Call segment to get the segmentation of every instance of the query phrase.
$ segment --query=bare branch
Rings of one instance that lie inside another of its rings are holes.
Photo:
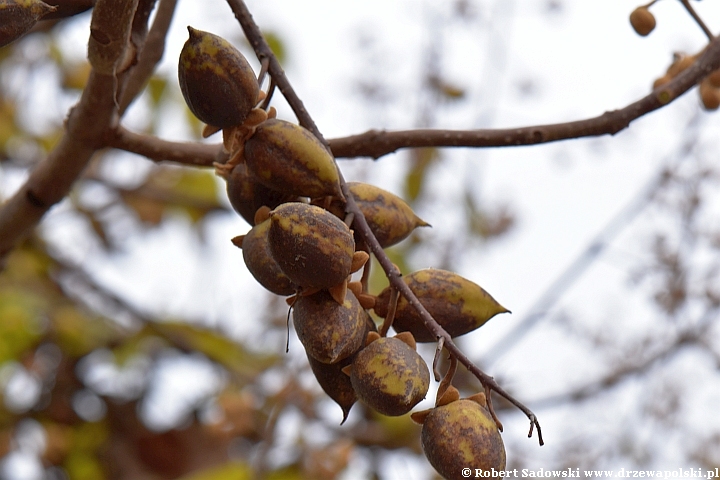
[[[386,131],[373,130],[357,135],[333,139],[329,143],[334,155],[338,157],[367,157],[378,158],[402,148],[432,147],[497,147],[530,145],[591,136],[613,135],[628,127],[633,120],[665,106],[692,88],[709,73],[720,67],[720,39],[714,39],[696,62],[670,82],[635,102],[621,109],[606,112],[597,117],[570,122],[514,128],[466,130],[442,130],[428,129],[390,132]]]
[[[680,0],[682,4],[688,12],[698,25],[703,31],[708,38],[708,39],[712,41],[714,37],[710,30],[701,18],[697,13],[688,0]]]
[[[156,162],[169,161],[189,166],[206,167],[212,167],[214,162],[223,163],[227,158],[227,153],[223,151],[222,144],[210,145],[197,142],[174,142],[163,140],[158,137],[131,132],[120,126],[107,134],[106,141],[107,146],[142,155]]]
[[[165,49],[165,39],[175,11],[177,0],[160,0],[152,27],[146,38],[138,59],[138,63],[133,67],[128,78],[119,103],[119,112],[121,116],[132,102],[140,93],[153,73],[157,65],[163,57]]]
[[[90,56],[91,64],[100,66],[100,71],[93,67],[87,84],[77,105],[72,109],[66,122],[66,130],[58,145],[50,153],[31,173],[27,181],[0,209],[0,258],[4,257],[40,220],[49,209],[65,197],[98,148],[102,146],[102,139],[108,126],[114,121],[116,112],[115,95],[117,84],[114,70],[124,57],[136,0],[117,1],[99,0],[93,13]],[[123,38],[125,43],[119,46]]]

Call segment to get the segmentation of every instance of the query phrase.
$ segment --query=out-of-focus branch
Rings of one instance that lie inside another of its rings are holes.
[[[0,209],[0,259],[4,257],[40,220],[49,209],[65,197],[96,151],[101,146],[105,132],[114,120],[116,113],[115,93],[117,88],[116,68],[125,57],[134,9],[138,0],[115,1],[109,0],[98,0],[93,15],[89,45],[89,58],[93,67],[87,84],[78,103],[71,111],[66,122],[65,132],[58,144],[40,164],[33,170],[25,183]]]
[[[128,77],[119,102],[119,113],[121,117],[127,108],[142,90],[153,73],[155,68],[162,58],[165,50],[165,40],[176,8],[177,0],[160,0],[152,27],[147,35],[136,65],[132,69]]]

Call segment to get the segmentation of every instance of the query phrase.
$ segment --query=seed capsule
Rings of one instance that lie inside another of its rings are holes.
[[[271,255],[267,237],[270,226],[269,218],[255,226],[243,237],[237,237],[232,241],[243,250],[243,259],[248,269],[255,279],[266,289],[278,295],[288,296],[296,292],[297,287],[282,271]]]
[[[699,89],[699,93],[702,104],[705,109],[710,111],[717,110],[720,106],[720,89],[712,85],[706,77],[700,84]]]
[[[244,164],[239,164],[234,167],[227,179],[227,190],[228,198],[233,208],[251,225],[253,225],[255,213],[260,207],[265,206],[273,209],[283,203],[297,200],[297,197],[272,190],[254,180],[248,175],[247,170]]]
[[[410,346],[400,339],[383,337],[373,341],[358,353],[350,367],[344,371],[349,374],[354,389],[359,399],[378,412],[390,416],[398,416],[407,413],[424,398],[429,387],[430,377],[428,367],[420,355]]]
[[[310,197],[335,196],[342,198],[337,168],[331,155],[313,134],[299,125],[276,119],[270,119],[258,126],[255,132],[245,144],[244,155],[248,170],[259,182],[274,190],[300,196]]]
[[[417,227],[430,225],[417,216],[406,202],[399,197],[378,187],[368,184],[356,182],[349,182],[348,186],[354,198],[365,217],[371,230],[383,248],[391,246],[403,240]]]
[[[306,296],[299,296],[293,307],[293,321],[296,332],[308,355],[320,362],[330,364],[338,362],[356,353],[362,346],[365,339],[367,313],[362,308],[353,295],[347,295],[343,304],[338,304],[327,291],[322,291]]]
[[[0,47],[7,45],[19,38],[29,31],[42,17],[51,12],[57,11],[57,7],[49,5],[39,0],[4,0],[0,2]]]
[[[284,273],[296,284],[306,289],[315,288],[324,289],[336,286],[346,280],[351,271],[355,245],[352,232],[342,221],[327,211],[319,207],[302,203],[293,202],[281,205],[270,213],[271,224],[268,235],[271,253]]]
[[[353,388],[350,378],[341,371],[352,363],[357,353],[357,351],[348,357],[333,364],[322,363],[308,354],[307,357],[313,373],[318,383],[326,394],[341,407],[343,414],[343,418],[341,424],[345,422],[352,406],[356,403],[357,397]],[[363,334],[364,339],[370,331],[377,331],[376,325],[372,320],[369,315],[365,314],[366,322],[366,327]]]
[[[445,331],[453,337],[463,335],[480,327],[496,314],[509,312],[481,287],[457,274],[439,269],[424,269],[403,277],[403,279],[431,315]],[[397,308],[392,326],[397,332],[410,331],[418,342],[433,342],[437,339],[425,326],[417,311],[410,306],[405,298],[401,296],[397,304]],[[374,310],[376,314],[384,318],[387,314],[391,294],[389,286],[378,297]]]
[[[646,36],[656,27],[656,21],[654,16],[647,7],[638,7],[630,14],[630,22],[634,30],[641,36]]]
[[[188,27],[189,37],[182,50],[179,59],[178,73],[181,90],[187,105],[196,117],[207,124],[221,128],[241,125],[258,101],[259,86],[252,68],[244,56],[226,40],[213,34]]]
[[[424,416],[421,437],[422,448],[430,464],[445,478],[449,480],[464,479],[463,468],[467,468],[474,472],[478,470],[488,472],[504,470],[506,465],[506,454],[501,436],[495,423],[487,410],[477,402],[470,399],[461,399],[433,409]]]

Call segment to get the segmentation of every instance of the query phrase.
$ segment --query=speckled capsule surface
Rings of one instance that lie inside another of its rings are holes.
[[[188,26],[189,38],[184,45],[179,58],[178,69],[179,84],[184,98],[191,111],[198,119],[207,124],[222,128],[241,125],[258,101],[259,86],[252,68],[240,51],[223,38]]]
[[[272,256],[270,250],[267,237],[270,226],[270,220],[267,219],[252,228],[242,239],[241,247],[244,261],[248,269],[255,279],[266,289],[276,294],[285,296],[294,294],[298,287],[286,276]]]
[[[411,273],[402,278],[432,316],[450,336],[455,337],[468,333],[482,326],[491,318],[500,313],[510,312],[478,285],[453,272],[430,268]],[[438,340],[425,326],[417,311],[401,296],[398,302],[393,327],[397,332],[410,331],[418,342],[433,342]],[[374,309],[375,313],[384,318],[387,314],[390,297],[390,289],[386,288],[379,295]]]
[[[348,357],[335,363],[331,364],[324,363],[317,360],[308,354],[307,356],[312,371],[318,383],[326,394],[342,409],[343,415],[341,424],[345,422],[352,406],[356,403],[357,397],[351,383],[350,377],[342,372],[343,369],[352,363],[357,353],[357,351]],[[376,325],[366,312],[366,326],[362,337],[365,338],[370,331],[377,331]]]
[[[430,379],[428,367],[420,355],[411,347],[397,338],[379,338],[368,345],[358,353],[350,368],[350,376],[353,387],[359,399],[378,412],[390,416],[399,416],[407,413],[424,398],[428,391]]]
[[[385,190],[370,184],[355,182],[348,182],[348,187],[364,216],[371,230],[380,244],[384,248],[394,245],[408,237],[416,227],[429,226],[429,224],[418,217],[406,202],[399,197]]]
[[[244,157],[249,172],[261,183],[272,189],[289,194],[313,198],[327,196],[336,196],[342,198],[339,181],[339,174],[333,158],[318,139],[310,132],[301,126],[282,120],[270,119],[258,126],[254,133],[246,142],[244,148]]]
[[[322,208],[304,203],[295,202],[282,204],[270,213],[271,222],[268,237],[272,255],[284,273],[296,284],[304,288],[329,288],[344,282],[350,273],[355,246],[352,232],[341,220]]]
[[[57,7],[49,5],[39,0],[12,0],[0,2],[0,47],[7,45],[21,37],[25,34],[44,16],[55,11]]]
[[[293,307],[293,323],[299,339],[305,348],[307,354],[320,362],[330,364],[338,362],[354,354],[362,347],[366,334],[366,320],[367,314],[352,294],[346,295],[345,300],[342,304],[337,303],[326,290],[311,295],[298,297]]]
[[[463,399],[432,409],[425,418],[421,433],[421,442],[423,450],[430,464],[444,477],[449,480],[457,480],[468,478],[462,474],[463,468],[469,468],[473,472],[479,470],[487,472],[504,470],[506,466],[506,454],[503,441],[495,423],[487,410],[476,402],[468,399]]]
[[[254,180],[247,172],[245,164],[239,164],[234,167],[227,179],[227,192],[228,198],[233,208],[251,225],[253,225],[256,211],[263,206],[268,206],[271,210],[284,203],[297,200],[296,196],[284,194],[284,193],[272,190]]]

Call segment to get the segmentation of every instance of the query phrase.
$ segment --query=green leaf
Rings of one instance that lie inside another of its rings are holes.
[[[212,360],[224,366],[232,372],[249,379],[254,377],[277,362],[277,356],[252,352],[248,350],[242,345],[231,340],[215,332],[195,326],[182,323],[166,322],[150,324],[147,328],[159,334],[181,348],[198,351],[202,353]]]
[[[284,63],[286,59],[286,52],[285,43],[277,33],[272,31],[264,31],[263,35],[265,39],[273,53],[277,58],[280,63]]]
[[[431,166],[440,159],[439,152],[437,148],[422,148],[411,151],[411,165],[410,169],[406,175],[405,182],[405,194],[407,199],[412,203],[421,196],[427,174]]]

